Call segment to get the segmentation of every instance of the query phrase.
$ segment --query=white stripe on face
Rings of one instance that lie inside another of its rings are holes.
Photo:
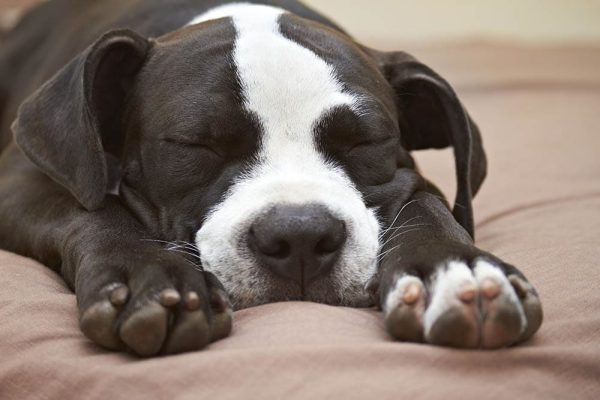
[[[234,57],[246,110],[257,117],[262,127],[261,147],[254,168],[231,187],[224,200],[214,208],[198,233],[196,238],[204,267],[219,277],[238,308],[277,299],[273,285],[274,278],[262,270],[243,247],[246,234],[255,217],[277,204],[320,204],[326,206],[332,214],[346,223],[348,240],[338,263],[330,276],[315,284],[307,292],[308,300],[321,301],[351,305],[365,305],[363,286],[374,272],[377,251],[379,226],[372,211],[366,209],[360,194],[343,171],[327,162],[318,150],[314,137],[314,130],[319,121],[334,107],[346,106],[352,109],[358,109],[357,99],[352,95],[344,92],[332,67],[310,50],[280,34],[278,21],[284,10],[261,5],[234,4],[220,7],[196,18],[193,22],[202,22],[231,15],[237,34]],[[280,290],[282,298],[294,297],[293,290],[288,287]]]

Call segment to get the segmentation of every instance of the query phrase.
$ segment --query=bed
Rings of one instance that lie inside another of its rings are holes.
[[[600,391],[600,47],[541,48],[474,43],[461,45],[413,48],[409,50],[450,80],[481,129],[489,158],[489,176],[475,202],[477,245],[520,267],[538,289],[544,306],[545,322],[531,341],[517,347],[492,351],[467,351],[391,341],[385,332],[381,317],[374,309],[354,309],[299,302],[271,304],[235,312],[233,335],[199,352],[153,359],[138,359],[128,355],[107,352],[92,344],[78,330],[76,300],[58,276],[35,261],[0,251],[0,400],[46,399],[336,399],[483,399],[599,399]],[[422,169],[452,197],[453,177],[451,152],[435,151],[418,154]]]

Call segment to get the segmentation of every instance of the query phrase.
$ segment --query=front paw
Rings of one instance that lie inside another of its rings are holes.
[[[388,275],[390,282],[382,287],[381,303],[388,332],[396,339],[462,348],[478,348],[491,349],[503,347],[526,340],[538,330],[542,321],[542,306],[536,291],[520,272],[513,267],[482,252],[468,257],[453,255],[434,266],[413,264],[411,268],[399,269]]]
[[[159,354],[172,354],[201,349],[209,343],[229,335],[232,325],[232,310],[226,294],[219,282],[210,274],[201,272],[185,258],[162,249],[153,249],[153,251],[133,251],[127,254],[87,257],[90,261],[80,266],[76,284],[76,291],[80,312],[80,327],[85,335],[100,346],[115,350],[128,350],[140,356],[151,356]]]

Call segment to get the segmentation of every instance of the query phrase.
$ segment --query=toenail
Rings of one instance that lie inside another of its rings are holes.
[[[402,298],[402,301],[406,304],[410,305],[416,303],[420,297],[421,293],[421,286],[415,283],[411,283],[406,289]]]
[[[500,287],[497,282],[494,281],[490,279],[485,279],[481,284],[481,291],[484,295],[485,297],[489,299],[493,299],[497,297],[499,295],[500,291]]]
[[[193,291],[191,291],[186,294],[185,301],[186,306],[188,310],[193,311],[194,311],[200,308],[200,299],[197,293]]]
[[[128,287],[124,286],[119,286],[119,287],[113,290],[110,295],[110,302],[115,306],[121,306],[125,304],[126,303],[129,296],[129,291]]]
[[[160,304],[166,307],[171,307],[179,303],[181,299],[181,298],[180,294],[174,289],[170,288],[162,291],[160,295]]]
[[[460,300],[466,303],[469,303],[473,301],[477,295],[477,288],[473,285],[469,284],[464,287],[461,291],[458,296]]]

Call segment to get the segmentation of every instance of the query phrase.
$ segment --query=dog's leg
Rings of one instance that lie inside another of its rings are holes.
[[[224,291],[215,278],[201,272],[197,261],[186,256],[186,248],[169,250],[150,235],[127,211],[116,196],[108,196],[105,207],[95,212],[85,211],[66,190],[39,172],[15,151],[6,151],[0,159],[0,242],[2,247],[34,258],[56,269],[75,291],[80,312],[80,326],[84,333],[96,343],[111,349],[128,349],[143,356],[165,353],[174,353],[198,349],[210,342],[228,335],[231,329],[231,309]]]
[[[519,270],[490,254],[475,247],[469,235],[455,220],[444,201],[434,194],[418,191],[395,215],[395,222],[384,232],[380,257],[379,282],[380,303],[389,332],[395,339],[467,348],[496,348],[510,345],[527,339],[536,332],[542,322],[542,308],[536,291]]]

